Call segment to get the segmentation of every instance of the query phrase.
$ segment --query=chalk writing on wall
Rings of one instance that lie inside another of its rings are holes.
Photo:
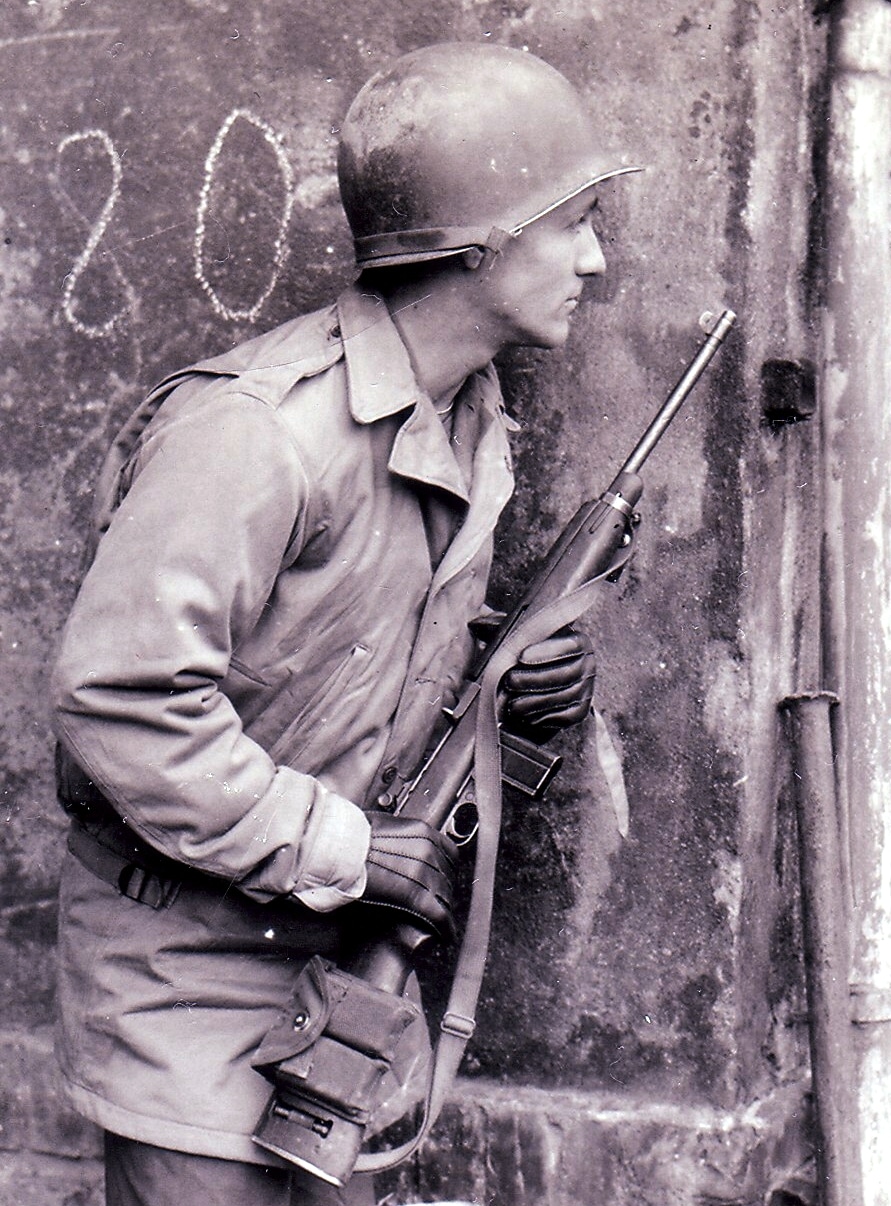
[[[286,235],[294,203],[294,178],[291,166],[278,135],[265,121],[248,110],[239,108],[232,111],[224,121],[210,149],[204,168],[204,179],[199,200],[194,248],[195,276],[216,313],[225,319],[255,321],[277,283],[287,252]],[[207,219],[217,162],[233,126],[238,121],[247,122],[257,130],[272,150],[282,178],[284,198],[273,250],[272,264],[269,280],[251,305],[238,308],[226,305],[207,278],[204,257]]]
[[[287,256],[287,235],[295,200],[294,174],[280,137],[268,123],[247,109],[237,108],[226,117],[211,146],[204,165],[203,183],[199,194],[193,252],[195,277],[216,314],[229,321],[255,321],[276,286]],[[234,125],[238,121],[247,123],[272,150],[283,187],[282,205],[273,242],[269,275],[259,292],[247,305],[226,304],[208,278],[205,256],[207,228],[219,159]],[[93,128],[70,134],[58,144],[59,167],[77,145],[96,145],[107,159],[111,172],[109,187],[100,212],[90,226],[86,244],[63,280],[62,315],[77,332],[92,339],[105,338],[123,327],[138,305],[135,293],[111,251],[100,252],[103,263],[109,265],[117,277],[123,299],[114,312],[102,321],[87,321],[78,302],[78,287],[106,232],[120,198],[123,172],[122,160],[110,136],[103,129]],[[84,217],[59,180],[59,188],[72,210]]]
[[[110,336],[116,328],[122,325],[136,305],[135,293],[112,253],[105,257],[120,281],[125,300],[120,308],[101,323],[87,322],[78,316],[75,297],[79,282],[95,253],[105,233],[120,195],[122,172],[121,159],[109,135],[101,129],[89,129],[68,135],[57,147],[60,164],[68,149],[79,144],[98,143],[108,159],[111,170],[111,182],[107,197],[98,216],[92,225],[85,245],[64,280],[62,295],[62,312],[74,329],[86,336],[96,339]],[[69,196],[59,184],[64,196]]]

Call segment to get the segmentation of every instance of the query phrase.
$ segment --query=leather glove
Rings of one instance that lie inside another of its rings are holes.
[[[371,841],[366,861],[367,885],[361,899],[367,903],[397,909],[446,942],[455,939],[452,911],[455,869],[457,865],[457,849],[452,841],[422,820],[376,811],[367,814],[371,825]]]
[[[505,694],[504,721],[510,729],[522,731],[537,740],[544,740],[556,731],[578,723],[588,714],[593,694],[595,677],[595,662],[592,644],[587,634],[568,627],[551,637],[524,650],[516,666],[507,673],[502,684]]]

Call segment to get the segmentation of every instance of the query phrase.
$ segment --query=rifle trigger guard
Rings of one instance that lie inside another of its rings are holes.
[[[466,845],[475,837],[478,830],[478,818],[476,811],[472,780],[468,785],[459,795],[458,801],[453,808],[442,827],[442,831],[458,847]]]

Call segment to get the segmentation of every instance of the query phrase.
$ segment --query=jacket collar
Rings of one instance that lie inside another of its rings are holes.
[[[448,436],[428,396],[415,377],[408,352],[381,296],[352,284],[331,307],[292,320],[221,355],[203,361],[167,379],[149,396],[155,407],[140,421],[143,427],[162,399],[179,380],[194,372],[238,377],[242,389],[278,405],[299,380],[325,370],[344,358],[349,410],[356,422],[366,425],[404,413],[406,417],[396,433],[387,467],[394,473],[447,491],[468,503],[470,486],[453,453]],[[497,376],[491,366],[470,376],[454,401],[462,425],[461,438],[475,448],[494,419],[502,429],[517,430],[517,426],[504,412]]]
[[[388,464],[392,472],[445,490],[468,503],[469,485],[453,453],[448,436],[429,396],[418,383],[406,348],[382,297],[353,285],[338,298],[337,309],[347,375],[349,408],[354,419],[364,425],[410,410],[396,434]],[[501,395],[494,369],[490,366],[470,376],[455,399],[456,412],[462,412],[465,433],[475,447],[494,418],[509,428],[513,424],[504,414]]]
[[[337,303],[338,322],[347,372],[349,404],[353,419],[362,424],[368,424],[415,406],[423,392],[416,379],[407,350],[390,315],[385,301],[378,295],[354,285],[339,296]]]

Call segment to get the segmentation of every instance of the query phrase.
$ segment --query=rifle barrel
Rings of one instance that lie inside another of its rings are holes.
[[[729,332],[737,315],[730,309],[723,311],[696,355],[631,454],[621,472],[637,473],[657,443]]]

